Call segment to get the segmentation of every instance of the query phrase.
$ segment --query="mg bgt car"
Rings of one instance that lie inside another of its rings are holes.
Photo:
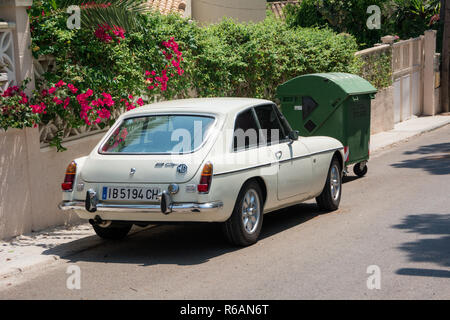
[[[221,222],[227,239],[235,245],[246,246],[256,242],[261,230],[264,214],[315,198],[320,209],[331,211],[338,208],[342,193],[341,182],[343,170],[343,146],[338,140],[327,137],[299,137],[272,101],[242,98],[210,98],[168,101],[149,105],[123,113],[88,156],[76,159],[68,166],[62,186],[63,200],[58,207],[63,210],[74,210],[80,218],[89,220],[98,236],[108,239],[119,239],[126,236],[133,224],[141,226],[169,222]]]

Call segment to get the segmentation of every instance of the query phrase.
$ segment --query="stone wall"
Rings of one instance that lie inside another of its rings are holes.
[[[371,134],[375,134],[381,132],[390,130],[394,128],[394,111],[393,90],[392,86],[381,90],[377,93],[375,98],[372,102],[371,107]]]

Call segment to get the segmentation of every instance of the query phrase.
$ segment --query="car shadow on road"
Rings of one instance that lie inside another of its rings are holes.
[[[450,268],[450,214],[419,214],[415,215],[409,215],[403,219],[402,223],[392,227],[394,228],[404,230],[408,233],[415,233],[424,236],[431,236],[424,239],[423,237],[413,242],[407,242],[398,247],[401,250],[406,252],[410,261],[424,263],[434,263],[440,266]],[[395,272],[400,275],[419,276],[450,278],[450,271],[437,269],[402,268]]]
[[[160,225],[135,233],[121,241],[106,241],[90,250],[64,257],[71,263],[86,262],[135,264],[141,266],[146,266],[166,264],[173,264],[183,266],[202,264],[214,258],[239,250],[251,250],[251,247],[247,248],[238,247],[228,244],[222,234],[221,224],[203,224]],[[265,215],[260,241],[302,224],[323,213],[316,205],[307,203]],[[56,254],[62,251],[55,248],[46,250],[45,254]]]
[[[342,182],[343,184],[352,182],[353,181],[358,180],[363,178],[364,177],[360,177],[355,175],[345,175],[344,177],[343,175]]]
[[[398,163],[390,165],[396,168],[403,168],[422,169],[432,174],[437,175],[445,175],[450,174],[450,143],[440,143],[437,144],[421,146],[415,150],[407,151],[403,153],[406,155],[423,155],[417,158],[404,160]]]

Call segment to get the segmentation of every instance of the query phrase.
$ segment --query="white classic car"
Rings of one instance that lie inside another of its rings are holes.
[[[68,166],[62,187],[63,199],[59,206],[62,210],[75,210],[79,217],[89,220],[98,235],[103,238],[116,239],[125,237],[133,224],[141,226],[167,222],[222,222],[225,236],[234,244],[244,246],[255,243],[260,233],[264,214],[314,198],[323,210],[337,210],[341,196],[341,181],[343,170],[343,145],[337,140],[327,137],[298,137],[298,132],[293,131],[274,103],[266,100],[239,98],[209,98],[170,101],[152,104],[124,113],[89,155],[76,159]]]

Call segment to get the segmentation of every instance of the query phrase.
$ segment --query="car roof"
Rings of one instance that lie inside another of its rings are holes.
[[[124,116],[128,116],[149,113],[176,112],[209,113],[214,114],[221,114],[236,113],[245,108],[254,105],[264,104],[273,102],[268,100],[248,98],[196,98],[192,99],[185,99],[165,101],[146,105],[132,110],[125,113]]]

